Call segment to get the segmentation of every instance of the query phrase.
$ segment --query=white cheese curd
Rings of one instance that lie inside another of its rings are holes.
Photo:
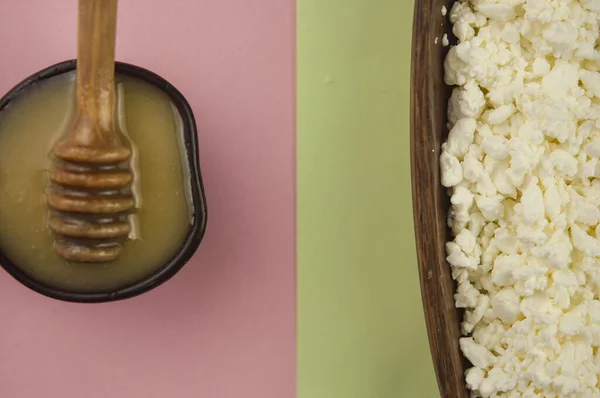
[[[456,307],[465,309],[460,348],[472,366],[465,374],[466,382],[474,397],[600,397],[600,205],[600,0],[459,0],[447,11],[457,43],[449,49],[445,62],[445,82],[454,88],[448,105],[449,135],[440,155],[441,181],[451,194],[451,207],[448,220],[455,238],[446,244],[447,256],[457,288],[454,296]]]

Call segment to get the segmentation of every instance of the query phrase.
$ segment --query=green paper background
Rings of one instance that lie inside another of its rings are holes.
[[[298,367],[299,398],[439,398],[429,351],[419,290],[411,208],[409,148],[409,100],[412,0],[298,0]]]

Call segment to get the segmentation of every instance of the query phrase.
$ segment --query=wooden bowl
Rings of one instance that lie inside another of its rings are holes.
[[[430,345],[440,393],[442,398],[469,398],[463,374],[469,365],[459,349],[460,327],[463,313],[455,308],[453,296],[455,288],[451,275],[451,269],[446,260],[445,244],[451,237],[447,222],[447,217],[450,201],[446,190],[441,184],[439,161],[441,145],[447,138],[447,105],[452,89],[444,84],[443,63],[449,47],[442,47],[442,37],[446,32],[451,43],[455,43],[448,17],[451,7],[455,0],[415,0],[411,82],[411,162],[414,218],[421,289]],[[445,16],[441,13],[444,5],[449,13]]]

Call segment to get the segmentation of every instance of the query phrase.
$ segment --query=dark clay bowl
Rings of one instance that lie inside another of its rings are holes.
[[[178,252],[163,266],[151,274],[133,284],[114,291],[95,293],[78,293],[55,288],[39,282],[8,259],[0,246],[0,265],[13,277],[23,285],[45,296],[64,301],[83,303],[95,303],[116,301],[133,297],[150,291],[173,277],[190,259],[199,247],[205,232],[207,220],[206,202],[199,164],[197,129],[192,109],[182,94],[166,80],[155,74],[138,66],[116,62],[116,73],[143,80],[157,87],[169,96],[182,118],[186,160],[190,171],[189,182],[191,186],[191,191],[194,211],[191,225],[187,236]],[[75,70],[76,66],[75,60],[70,60],[49,67],[27,78],[7,93],[0,101],[0,112],[21,94],[22,90],[35,83],[47,79]]]

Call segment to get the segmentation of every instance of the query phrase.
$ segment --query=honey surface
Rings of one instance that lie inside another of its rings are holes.
[[[11,261],[36,279],[51,286],[77,292],[104,292],[124,287],[139,280],[164,265],[180,248],[190,228],[192,209],[181,129],[181,119],[167,95],[144,81],[122,76],[118,76],[118,95],[119,123],[134,148],[132,164],[137,207],[133,221],[134,228],[133,239],[127,242],[118,260],[105,264],[86,264],[68,263],[56,255],[53,249],[54,238],[47,226],[49,213],[43,192],[48,185],[47,170],[50,163],[49,154],[54,143],[68,131],[75,113],[75,73],[71,72],[30,86],[0,113],[0,247]]]

